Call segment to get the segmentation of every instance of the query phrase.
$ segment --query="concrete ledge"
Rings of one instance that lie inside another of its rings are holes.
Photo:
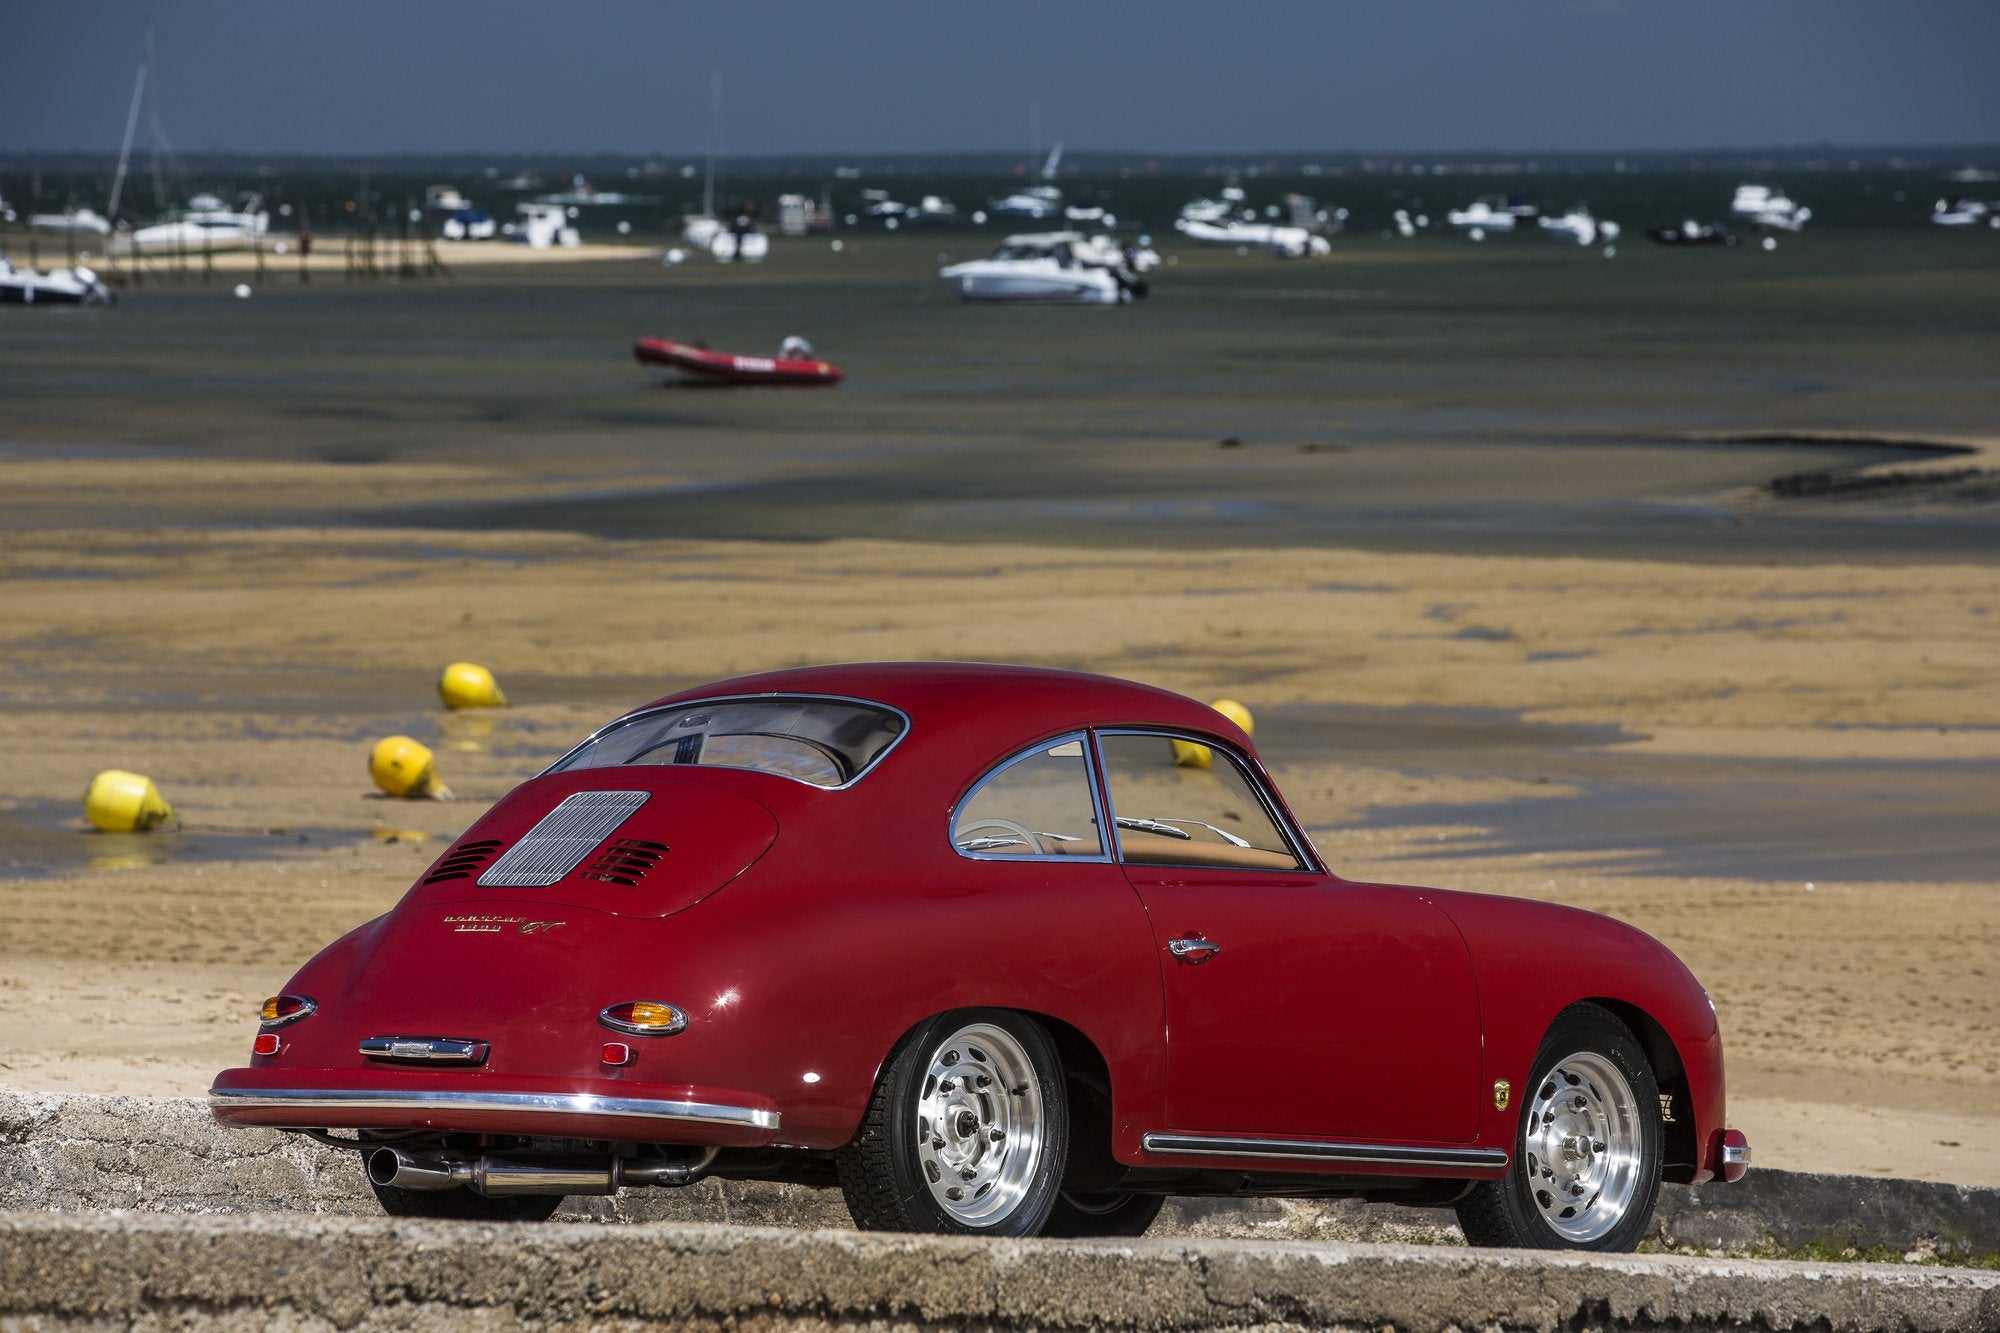
[[[354,1154],[277,1132],[225,1130],[213,1122],[200,1101],[0,1093],[0,1209],[69,1212],[117,1209],[180,1213],[267,1212],[379,1217]],[[1725,1250],[1889,1247],[1901,1252],[1926,1242],[1941,1254],[2000,1254],[2000,1189],[1893,1180],[1754,1170],[1739,1184],[1664,1188],[1655,1223],[1657,1237],[1678,1247]],[[1153,1235],[1340,1241],[1462,1242],[1449,1211],[1408,1209],[1352,1201],[1173,1200]],[[612,1199],[572,1199],[559,1218],[607,1222],[675,1221],[843,1229],[852,1224],[837,1192],[713,1179],[687,1188],[627,1192]]]
[[[1108,1327],[1162,1329],[1499,1329],[1545,1333],[1614,1325],[1636,1333],[1757,1328],[1772,1333],[1978,1333],[2000,1327],[2000,1272],[1855,1264],[1816,1265],[1653,1256],[1612,1257],[1399,1246],[1152,1240],[1133,1242],[993,1241],[661,1224],[613,1228],[556,1223],[522,1226],[301,1217],[0,1216],[0,1326],[34,1328],[333,1328],[365,1331],[432,1327],[628,1329],[658,1323],[717,1329],[1020,1329]]]

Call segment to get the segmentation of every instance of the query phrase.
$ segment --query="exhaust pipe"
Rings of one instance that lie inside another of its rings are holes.
[[[472,1164],[461,1158],[420,1158],[395,1147],[381,1147],[366,1156],[367,1175],[373,1184],[415,1191],[439,1191],[457,1188],[471,1181]]]
[[[456,1156],[420,1156],[386,1145],[368,1154],[366,1166],[369,1179],[377,1185],[420,1191],[439,1191],[467,1186],[488,1197],[515,1195],[612,1195],[623,1185],[686,1185],[705,1176],[720,1151],[712,1146],[686,1162],[631,1162],[623,1158],[572,1159],[486,1155],[473,1159]]]

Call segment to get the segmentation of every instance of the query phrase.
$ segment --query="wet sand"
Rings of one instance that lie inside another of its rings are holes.
[[[251,1006],[324,941],[383,909],[482,807],[612,714],[683,683],[793,662],[922,658],[1008,660],[1096,670],[1250,704],[1289,799],[1342,874],[1553,898],[1626,917],[1673,945],[1715,994],[1730,1049],[1733,1114],[1769,1165],[2000,1184],[2000,896],[1990,814],[2000,741],[2000,582],[1991,505],[1785,501],[1759,489],[1772,475],[1908,457],[1881,443],[1688,443],[1686,431],[1838,430],[1983,437],[1996,397],[1961,300],[1991,300],[1991,274],[1905,269],[1799,288],[1755,338],[1698,346],[1696,304],[1650,265],[1603,291],[1566,285],[1476,337],[1440,315],[1518,301],[1538,258],[1402,273],[1409,251],[1311,271],[1190,254],[1150,308],[985,312],[938,300],[906,246],[850,272],[802,258],[794,276],[579,264],[424,287],[318,287],[240,303],[194,288],[34,327],[0,324],[0,387],[12,407],[0,463],[0,742],[20,760],[0,770],[0,1086],[194,1095],[248,1047]],[[804,309],[851,384],[826,395],[654,389],[624,357],[632,334],[706,332],[717,345],[775,343]],[[1059,491],[1102,508],[1206,471],[1257,504],[1307,504],[1315,525],[1233,543],[1230,514],[1121,525],[1079,508],[1065,529],[1021,516]],[[1350,306],[1390,345],[1432,330],[1420,364],[1356,343],[1350,357],[1203,367],[1199,328],[1254,338],[1299,306],[1295,341],[1351,340]],[[155,776],[189,827],[146,839],[85,834],[73,802],[93,772],[116,765]],[[523,530],[506,507],[687,492],[724,497],[724,536],[701,526],[699,500],[605,531]],[[393,803],[368,794],[367,744],[398,730],[433,743],[457,803]],[[1566,318],[1636,329],[1617,304],[1650,290],[1658,349],[1531,356]],[[493,667],[519,706],[468,720],[436,706],[436,670],[462,657]],[[1673,561],[1617,537],[1661,507],[1717,520]],[[967,495],[926,496],[964,464],[986,486],[1031,481],[969,528]],[[1810,344],[1825,362],[1814,408],[1781,391]],[[1560,554],[1507,553],[1474,530],[1540,531]],[[1915,352],[1891,341],[1911,303],[1935,316]],[[1791,523],[1780,563],[1734,535]],[[767,499],[824,477],[840,503]],[[1793,279],[1750,269],[1760,301]]]

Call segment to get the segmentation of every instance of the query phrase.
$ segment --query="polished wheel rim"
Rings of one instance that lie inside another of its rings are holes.
[[[1526,1184],[1543,1218],[1554,1231],[1568,1241],[1582,1243],[1598,1240],[1613,1230],[1627,1214],[1638,1188],[1643,1150],[1643,1128],[1638,1103],[1628,1080],[1611,1060],[1595,1052],[1579,1052],[1556,1063],[1537,1087],[1529,1105],[1523,1144]]]
[[[963,1026],[932,1048],[917,1105],[917,1157],[934,1201],[954,1219],[968,1226],[990,1225],[1012,1214],[1026,1195],[1037,1171],[1044,1144],[1044,1109],[1041,1089],[1032,1061],[1018,1039],[1001,1028],[984,1023]]]

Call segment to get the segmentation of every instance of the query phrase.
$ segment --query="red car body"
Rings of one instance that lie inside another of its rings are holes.
[[[1662,944],[1612,919],[1535,901],[1343,880],[1324,866],[1264,772],[1247,735],[1210,707],[1158,689],[1086,675],[1026,668],[900,664],[792,670],[742,678],[668,696],[627,719],[723,700],[862,700],[907,720],[859,776],[832,787],[747,768],[649,763],[552,770],[522,784],[467,829],[390,912],[329,945],[286,986],[312,1008],[265,1027],[260,1055],[214,1080],[212,1113],[227,1125],[433,1132],[467,1143],[566,1141],[722,1147],[736,1174],[810,1179],[797,1165],[853,1142],[899,1040],[939,1014],[989,1009],[1027,1015],[1050,1033],[1067,1069],[1105,1094],[1091,1185],[1173,1192],[1357,1193],[1435,1202],[1502,1173],[1518,1150],[1524,1094],[1545,1033],[1580,1001],[1610,1012],[1632,1033],[1658,1081],[1660,1177],[1689,1183],[1741,1172],[1740,1135],[1725,1155],[1723,1060],[1716,1015],[1700,984]],[[1120,858],[976,859],[954,844],[954,811],[1002,761],[1046,742],[1085,737],[1098,811],[1108,810],[1103,737],[1131,732],[1179,738],[1235,757],[1297,854],[1298,869],[1148,864],[1134,851],[1143,835],[1119,827]],[[641,804],[554,884],[482,887],[493,865],[573,795],[614,789]],[[363,1041],[411,1034],[483,1044],[480,1063],[438,1066],[362,1053]],[[683,1031],[618,1040],[599,1013],[636,999],[668,1003],[685,1015]]]

